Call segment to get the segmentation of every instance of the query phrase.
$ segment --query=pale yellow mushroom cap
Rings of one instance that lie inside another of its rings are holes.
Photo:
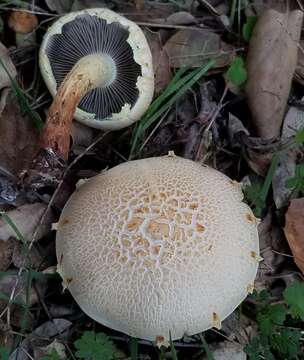
[[[56,241],[56,249],[60,272],[67,287],[83,311],[93,319],[107,326],[132,336],[151,340],[168,339],[170,330],[173,339],[181,338],[185,334],[191,335],[218,326],[243,301],[252,287],[257,271],[259,250],[257,224],[251,210],[242,200],[243,196],[239,185],[218,171],[176,156],[164,156],[128,162],[115,167],[85,182],[78,187],[65,206],[59,222]]]

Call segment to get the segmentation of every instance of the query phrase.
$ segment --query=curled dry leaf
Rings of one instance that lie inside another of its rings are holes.
[[[172,77],[171,69],[170,68],[169,59],[167,54],[164,50],[162,46],[160,35],[157,31],[156,33],[149,31],[145,31],[145,35],[149,44],[151,50],[153,63],[155,82],[155,93],[157,94],[161,92],[169,83]]]
[[[213,357],[214,360],[246,360],[247,356],[243,349],[244,346],[235,342],[228,341],[224,341],[220,343],[215,345],[210,346],[210,349],[212,353]],[[210,356],[204,355],[201,360],[206,360],[210,359]]]
[[[250,42],[247,63],[248,78],[245,89],[247,96],[248,102],[252,115],[252,127],[256,135],[265,138],[279,137],[282,122],[290,90],[292,79],[297,63],[297,45],[300,37],[303,18],[303,13],[300,11],[293,11],[283,14],[273,10],[266,10],[259,18],[254,28]]]
[[[14,248],[15,241],[12,239],[10,239],[7,241],[0,240],[0,271],[6,271],[10,265],[12,260],[12,256]]]
[[[47,205],[40,203],[35,203],[31,204],[27,204],[23,205],[16,209],[10,211],[6,213],[18,229],[21,234],[26,240],[31,241],[36,230],[39,224],[39,228],[36,236],[36,240],[38,240],[47,234],[50,230],[53,217],[51,212],[46,216],[42,224],[40,224],[41,219],[47,207]],[[9,224],[7,224],[3,218],[0,221],[0,239],[7,240],[11,237],[16,237],[16,234]]]
[[[19,33],[26,34],[31,32],[36,28],[38,24],[38,20],[36,15],[25,11],[21,11],[17,10],[11,12],[8,18],[8,25],[11,29],[17,33]]]
[[[184,29],[179,31],[170,38],[165,45],[164,48],[169,57],[170,65],[175,68],[184,66],[195,67],[201,67],[205,62],[211,58],[215,59],[216,61],[215,67],[226,67],[232,60],[234,52],[234,48],[230,45],[227,44],[222,41],[219,35],[208,30],[207,29],[196,29]]]
[[[295,72],[294,76],[295,80],[299,82],[300,84],[304,85],[304,40],[300,40],[299,44],[298,55],[297,63]]]
[[[299,130],[303,128],[304,120],[304,111],[301,107],[291,106],[288,111],[284,119],[284,121],[282,129],[282,134],[281,136],[282,140],[287,140],[293,138]],[[300,101],[304,102],[304,96]]]
[[[2,62],[1,64],[0,62],[0,90],[11,85],[11,78],[13,79],[15,78],[17,74],[16,69],[9,55],[7,48],[0,42],[0,58]]]
[[[300,198],[291,200],[288,210],[285,216],[286,222],[284,230],[286,237],[292,252],[294,256],[294,260],[297,265],[304,274],[304,198]]]
[[[271,287],[274,282],[279,278],[279,274],[280,270],[283,266],[286,257],[279,253],[288,253],[288,247],[285,240],[283,231],[280,227],[276,225],[276,219],[275,214],[269,211],[266,216],[261,222],[258,227],[259,236],[260,242],[260,250],[261,256],[263,260],[260,264],[256,280],[255,281],[255,287],[257,291],[261,291],[262,289]]]

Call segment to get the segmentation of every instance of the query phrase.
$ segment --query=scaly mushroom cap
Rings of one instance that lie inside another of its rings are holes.
[[[89,126],[106,130],[113,130],[125,127],[140,119],[152,100],[154,88],[154,77],[152,65],[152,55],[144,35],[140,28],[134,23],[108,9],[98,8],[100,9],[88,9],[68,14],[60,18],[48,29],[40,49],[40,66],[43,77],[53,97],[58,87],[77,62],[84,58],[94,55],[100,55],[111,71],[108,81],[103,85],[92,90],[82,99],[75,114],[76,119]]]
[[[65,206],[58,225],[56,248],[59,269],[68,288],[83,311],[98,322],[132,336],[151,340],[168,339],[170,330],[173,339],[181,338],[185,334],[191,335],[219,325],[244,299],[252,289],[258,266],[259,254],[257,223],[252,211],[242,200],[243,196],[239,185],[218,171],[174,155],[126,162],[87,181],[78,187]]]

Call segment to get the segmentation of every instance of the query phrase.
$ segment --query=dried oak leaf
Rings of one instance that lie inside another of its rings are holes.
[[[303,16],[302,11],[293,11],[283,14],[274,10],[267,10],[262,13],[255,25],[249,46],[249,50],[247,58],[247,65],[248,79],[245,88],[249,106],[252,114],[252,127],[255,134],[263,138],[273,138],[279,136],[282,122],[285,111],[293,75],[296,67],[298,50],[297,45],[300,38]]]
[[[218,34],[217,34],[205,29],[183,29],[174,34],[165,44],[164,48],[168,55],[172,67],[176,68],[184,66],[195,67],[199,67],[211,58],[216,60],[215,68],[224,67],[231,63],[234,53],[234,47],[223,42]]]
[[[12,174],[17,176],[19,172],[26,168],[31,162],[37,150],[38,137],[38,133],[33,126],[29,118],[23,115],[22,114],[17,100],[12,93],[7,93],[6,97],[3,93],[0,102],[0,166]]]
[[[304,274],[304,198],[300,198],[291,200],[288,210],[285,216],[286,222],[284,232],[292,252],[294,256],[294,260],[297,265]]]
[[[36,233],[35,239],[38,240],[49,233],[53,219],[52,213],[50,211],[44,218],[43,223],[41,223],[41,219],[48,205],[41,203],[34,203],[32,204],[26,204],[21,206],[6,213],[22,235],[26,240],[31,241],[35,233]],[[10,225],[6,223],[3,217],[0,221],[0,239],[7,240],[11,237],[16,237],[16,234]],[[36,228],[39,226],[39,229]]]
[[[9,55],[7,48],[0,42],[0,57],[1,61],[0,66],[0,90],[11,85],[11,78],[13,79],[15,78],[17,74],[16,69]]]
[[[155,84],[155,93],[157,94],[161,92],[169,83],[172,77],[168,56],[166,52],[163,48],[161,42],[160,34],[157,32],[145,31],[145,35],[146,37],[152,53],[153,66],[154,70]]]

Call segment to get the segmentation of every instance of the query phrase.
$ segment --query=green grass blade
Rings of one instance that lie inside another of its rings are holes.
[[[275,153],[273,157],[269,168],[264,182],[261,190],[260,197],[264,202],[266,201],[272,182],[273,177],[276,170],[277,166],[279,162],[279,154],[281,153]]]
[[[6,68],[1,58],[0,59],[0,64],[3,68],[7,74],[11,82],[11,86],[13,91],[15,95],[18,100],[22,113],[26,114],[30,117],[32,121],[34,126],[40,131],[43,128],[44,124],[40,118],[39,114],[37,112],[33,111],[27,99],[22,90],[19,86],[16,80],[11,76],[9,72]]]
[[[173,80],[164,91],[165,95],[162,95],[151,104],[153,111],[149,110],[143,117],[135,130],[135,134],[132,140],[132,145],[129,158],[133,158],[136,153],[139,141],[143,134],[153,123],[159,119],[162,114],[166,111],[188,90],[214,65],[215,60],[211,60],[200,68],[193,71],[189,74],[183,77]],[[163,100],[169,98],[169,100],[163,104],[161,104],[165,101]],[[155,102],[158,102],[156,107]]]
[[[10,226],[15,233],[16,234],[16,238],[24,244],[28,243],[21,233],[18,228],[12,220],[9,215],[8,215],[4,212],[0,212],[1,217],[3,218],[6,223]]]
[[[178,360],[177,355],[177,354],[174,344],[172,340],[171,331],[169,333],[169,337],[171,352],[171,358],[174,360]]]
[[[130,346],[130,348],[131,360],[137,360],[138,358],[138,342],[137,338],[131,337]]]
[[[202,346],[205,352],[208,359],[209,360],[214,360],[213,354],[212,353],[207,342],[206,341],[203,335],[204,334],[201,334],[199,335],[202,343]]]

